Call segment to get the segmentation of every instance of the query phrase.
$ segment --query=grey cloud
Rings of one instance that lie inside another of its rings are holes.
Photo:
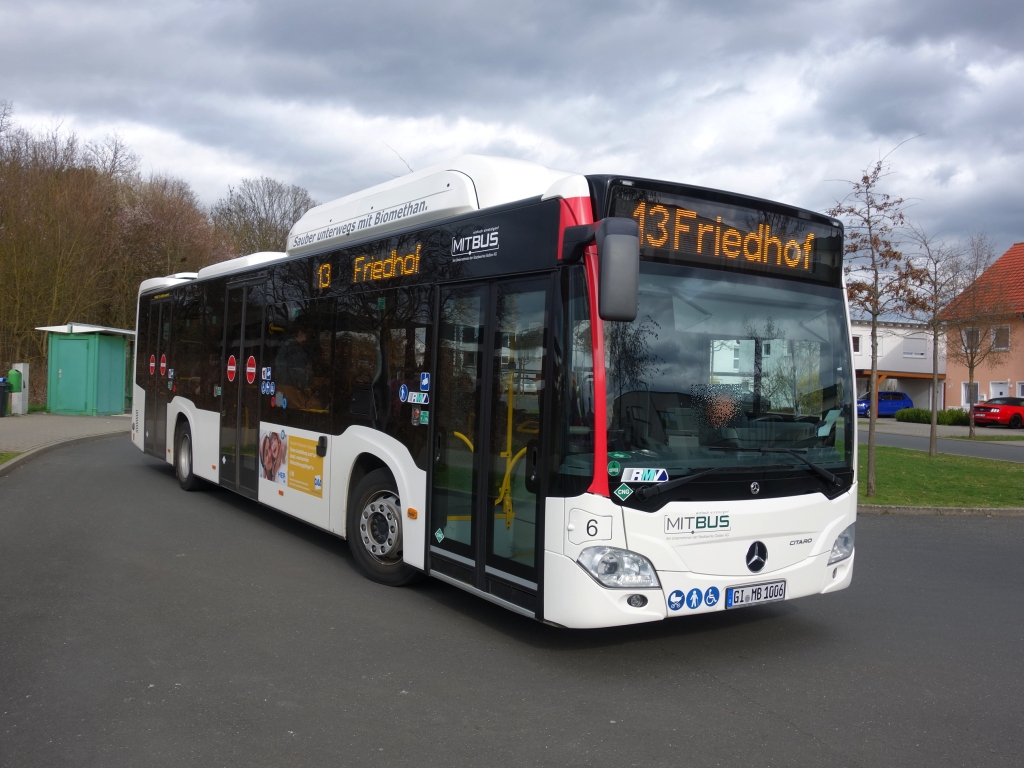
[[[853,3],[763,2],[558,2],[473,3],[462,0],[399,3],[257,2],[164,2],[59,2],[9,5],[0,10],[0,98],[12,99],[18,111],[38,111],[100,124],[132,121],[166,130],[206,147],[244,157],[255,167],[283,169],[323,200],[384,179],[405,169],[383,144],[404,120],[439,120],[450,129],[460,119],[523,129],[579,170],[637,172],[678,178],[735,179],[749,191],[821,209],[836,192],[825,179],[850,177],[877,153],[916,133],[926,134],[906,162],[929,168],[907,195],[958,202],[934,206],[936,222],[959,212],[973,223],[988,221],[1004,240],[1024,238],[1008,210],[1024,208],[1020,179],[1024,166],[1023,77],[981,82],[971,71],[1023,63],[1024,3],[988,0],[969,4],[947,0],[862,0]],[[343,111],[381,120],[383,134],[358,147],[306,142],[316,112],[324,108],[339,110],[339,123],[326,129],[342,140],[352,133]],[[523,156],[539,150],[515,133],[474,134],[470,149]],[[664,167],[665,143],[688,147],[701,123],[719,127],[713,144],[699,155],[680,150],[680,166]],[[796,87],[803,90],[808,107],[768,125],[760,109]],[[416,167],[439,160],[437,148],[411,141],[396,148]],[[783,168],[779,190],[758,173],[773,163]],[[974,175],[967,200],[962,180]],[[746,133],[728,133],[742,123]]]

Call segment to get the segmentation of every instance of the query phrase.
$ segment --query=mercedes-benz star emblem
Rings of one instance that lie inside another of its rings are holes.
[[[745,561],[749,570],[755,573],[759,572],[765,567],[768,555],[767,548],[761,541],[754,541],[747,551]]]
[[[750,490],[753,495],[757,495],[760,491],[760,487],[758,482],[752,482],[750,486]]]

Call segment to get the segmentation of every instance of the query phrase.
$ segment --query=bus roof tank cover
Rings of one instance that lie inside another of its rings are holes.
[[[639,256],[639,228],[636,219],[620,217],[607,217],[599,223],[596,233],[600,275],[599,292],[599,314],[602,320],[630,322],[636,319],[638,312]]]

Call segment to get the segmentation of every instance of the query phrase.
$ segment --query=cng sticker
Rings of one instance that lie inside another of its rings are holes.
[[[229,382],[233,382],[235,378],[237,366],[237,362],[234,355],[230,355],[227,361],[227,378]]]
[[[254,356],[250,356],[247,361],[246,366],[246,376],[248,384],[253,384],[255,380],[257,368],[256,361]]]
[[[149,362],[149,372],[151,375],[155,373],[156,367],[156,359],[155,355],[151,355]]]
[[[167,367],[166,355],[162,354],[160,360],[160,374],[163,375],[166,373]]]
[[[441,543],[445,537],[443,532],[440,528],[436,530],[434,535],[439,544]]]
[[[666,469],[642,468],[625,468],[623,471],[623,480],[626,482],[638,483],[643,482],[650,482],[657,483],[666,482],[669,478]]]
[[[624,501],[633,494],[632,489],[624,483],[614,491],[615,495],[620,498],[620,500]]]

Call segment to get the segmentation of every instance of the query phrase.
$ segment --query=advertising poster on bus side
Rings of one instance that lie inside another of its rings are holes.
[[[322,499],[323,487],[322,479],[324,458],[316,455],[316,441],[294,435],[288,435],[284,428],[262,429],[259,445],[260,473],[262,478]]]

